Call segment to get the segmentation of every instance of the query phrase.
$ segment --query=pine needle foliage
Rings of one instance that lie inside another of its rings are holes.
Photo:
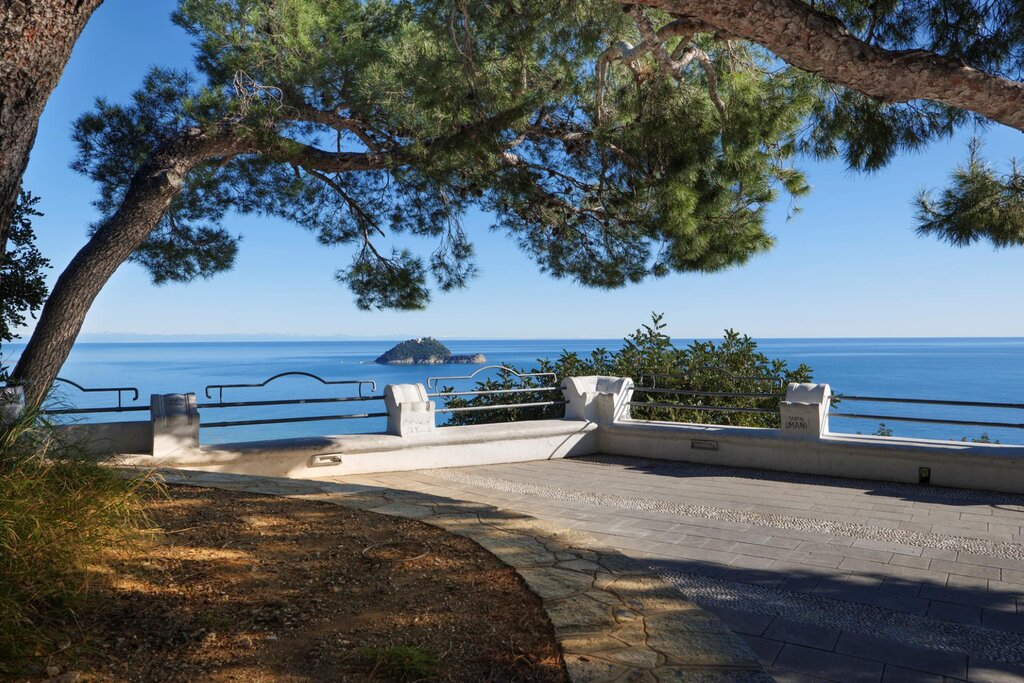
[[[636,71],[614,68],[599,87],[593,67],[613,39],[641,40],[635,25],[617,3],[605,0],[472,3],[443,0],[182,0],[174,17],[195,39],[196,75],[155,68],[129,103],[101,101],[75,124],[74,136],[79,152],[73,167],[99,184],[98,207],[105,218],[119,209],[136,169],[160,145],[187,129],[228,129],[245,142],[246,152],[211,160],[194,169],[147,242],[131,256],[160,283],[206,278],[233,267],[243,231],[228,226],[247,214],[277,216],[306,229],[323,245],[348,247],[353,259],[336,273],[361,308],[417,309],[427,305],[433,293],[465,286],[476,274],[472,241],[462,222],[468,211],[482,210],[547,273],[595,287],[616,287],[676,272],[711,272],[741,264],[773,245],[764,212],[782,194],[802,197],[810,187],[790,162],[816,98],[817,80],[797,70],[768,71],[763,49],[738,43],[727,49],[707,37],[697,37],[716,58],[716,91],[729,112],[726,120],[713,104],[704,72],[696,68],[683,82],[659,71],[651,58],[641,59]],[[302,155],[312,146],[318,159],[359,158],[358,168],[324,170]]]
[[[917,198],[918,233],[923,236],[935,236],[957,247],[965,247],[980,241],[987,241],[998,248],[1024,245],[1024,177],[1015,159],[1011,163],[1011,171],[1000,175],[981,155],[981,142],[977,138],[970,143],[968,159],[951,174],[950,184],[936,196],[932,192],[924,191]]]
[[[234,267],[248,215],[276,216],[307,230],[324,246],[342,246],[351,258],[334,273],[362,309],[420,310],[436,293],[466,286],[477,273],[472,236],[462,223],[470,211],[482,211],[547,274],[593,287],[614,288],[675,273],[708,273],[734,267],[769,250],[775,241],[765,212],[781,198],[799,199],[811,189],[796,163],[801,156],[842,159],[853,171],[878,172],[900,153],[918,151],[973,121],[968,113],[929,101],[884,102],[841,87],[788,65],[761,46],[699,27],[661,39],[655,30],[686,18],[609,0],[470,2],[463,0],[181,0],[173,19],[194,38],[195,74],[155,68],[126,104],[101,100],[75,124],[76,169],[98,183],[101,221],[117,212],[136,171],[152,153],[188,130],[230,131],[238,150],[196,165],[145,243],[131,255],[160,284],[206,278]],[[1012,79],[1021,75],[1024,62],[1024,12],[1011,0],[940,2],[934,0],[826,1],[818,9],[841,19],[860,40],[889,49],[923,47]],[[918,231],[961,246],[984,238],[1000,246],[1020,243],[1013,215],[1016,171],[1000,179],[970,166],[936,205],[923,205]]]
[[[28,192],[22,191],[18,198],[8,236],[7,253],[0,255],[0,343],[7,342],[15,338],[17,329],[25,324],[27,315],[31,315],[40,308],[46,296],[45,270],[49,267],[49,260],[44,257],[35,244],[35,235],[31,220],[44,215],[36,209],[40,199]]]

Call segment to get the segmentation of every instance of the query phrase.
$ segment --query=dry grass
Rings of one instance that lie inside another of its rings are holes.
[[[153,487],[147,479],[128,480],[84,457],[77,449],[59,440],[52,426],[33,413],[26,413],[14,424],[5,425],[0,432],[0,672],[16,670],[60,645],[60,639],[51,637],[55,627],[73,621],[89,584],[89,566],[100,554],[134,541],[145,522],[141,489]]]

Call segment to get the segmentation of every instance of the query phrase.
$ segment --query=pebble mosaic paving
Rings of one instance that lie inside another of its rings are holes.
[[[902,530],[898,528],[849,523],[818,517],[797,517],[702,505],[687,505],[636,497],[628,497],[569,488],[560,488],[499,479],[450,470],[437,473],[438,478],[511,493],[518,493],[549,499],[642,511],[659,512],[682,516],[727,521],[778,529],[788,529],[890,542],[907,545],[961,551],[1020,560],[1024,560],[1024,544]]]
[[[688,600],[718,616],[748,642],[770,674],[779,682],[918,681],[1024,682],[1024,497],[988,492],[875,482],[608,456],[349,477],[344,481],[420,492],[520,512],[583,532],[650,567]]]

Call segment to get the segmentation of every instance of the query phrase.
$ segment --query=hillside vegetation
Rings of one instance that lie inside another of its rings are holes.
[[[404,341],[398,344],[377,358],[375,363],[392,364],[436,364],[459,363],[482,363],[487,361],[482,354],[455,355],[441,342],[431,337],[422,337]]]

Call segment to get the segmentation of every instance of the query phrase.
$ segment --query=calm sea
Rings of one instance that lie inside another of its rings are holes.
[[[395,342],[391,341],[326,341],[320,342],[84,343],[76,345],[60,375],[87,387],[129,386],[139,388],[140,400],[126,405],[148,405],[149,393],[194,391],[202,402],[205,386],[217,384],[254,384],[280,372],[305,371],[330,380],[374,379],[379,393],[385,384],[425,382],[430,376],[465,376],[479,367],[467,365],[427,366],[382,366],[370,362]],[[1024,403],[1024,338],[941,338],[937,339],[767,339],[759,342],[759,348],[770,356],[783,358],[793,366],[802,362],[812,366],[815,380],[830,383],[835,392],[860,395]],[[490,363],[532,368],[538,358],[556,358],[564,349],[586,354],[598,346],[616,350],[622,340],[443,340],[454,353],[484,353]],[[208,444],[271,438],[383,431],[383,418],[203,429],[202,440]],[[849,403],[842,408],[851,412],[1024,423],[1024,411],[947,407]],[[309,378],[287,377],[260,388],[224,389],[224,401],[242,401],[355,395],[353,386],[324,386]],[[277,417],[383,411],[383,402],[204,410],[203,421],[229,421]],[[886,424],[897,435],[953,439],[976,438],[983,433],[1004,443],[1024,443],[1024,430],[890,422]],[[68,404],[83,407],[116,405],[116,395],[85,394],[64,386],[59,398]],[[879,421],[832,420],[832,431],[875,433]],[[22,348],[16,343],[4,347],[5,360],[12,360]],[[446,380],[449,385],[471,389],[472,380]],[[146,413],[129,413],[117,419],[143,419]]]

